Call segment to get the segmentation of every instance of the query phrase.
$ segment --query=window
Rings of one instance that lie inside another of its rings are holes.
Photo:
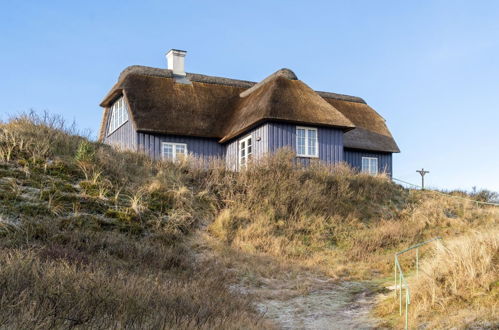
[[[302,157],[318,157],[318,139],[317,128],[296,127],[296,140],[297,156]]]
[[[113,132],[126,122],[128,121],[128,111],[123,97],[121,97],[117,100],[116,100],[110,108],[110,116],[108,128],[108,134],[111,134]]]
[[[251,159],[252,153],[252,139],[251,135],[244,138],[239,141],[239,162],[240,168],[244,168],[247,164],[249,159]]]
[[[372,175],[374,175],[378,174],[378,158],[368,157],[362,157],[362,172],[364,173],[368,173]]]
[[[162,155],[163,159],[172,160],[176,160],[183,156],[187,155],[187,145],[182,143],[177,143],[163,142],[162,145]]]

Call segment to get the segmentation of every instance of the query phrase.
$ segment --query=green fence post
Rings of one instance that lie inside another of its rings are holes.
[[[408,328],[408,312],[409,296],[408,289],[406,286],[406,302],[405,319],[405,329],[407,330]]]
[[[406,280],[399,261],[398,256],[403,254],[413,249],[416,249],[416,271],[417,277],[419,274],[419,247],[420,247],[436,240],[441,240],[440,236],[435,238],[431,239],[412,246],[395,254],[395,265],[394,269],[395,281],[395,298],[399,293],[399,313],[402,317],[402,311],[403,307],[402,302],[402,286],[404,281],[406,286],[405,289],[406,302],[405,303],[405,329],[408,329],[408,310],[411,303],[410,292],[409,286]],[[396,277],[398,272],[398,278]],[[398,279],[398,285],[396,284]]]
[[[395,300],[397,297],[397,258],[395,255],[394,260],[394,270],[395,286]]]
[[[400,296],[399,301],[399,313],[401,317],[402,313],[402,272],[399,277],[400,288],[399,293],[400,293],[399,298]]]

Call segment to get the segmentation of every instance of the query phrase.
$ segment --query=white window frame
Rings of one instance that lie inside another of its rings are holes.
[[[109,112],[108,131],[107,135],[109,136],[124,124],[128,121],[128,108],[125,100],[123,96],[119,97],[109,108]]]
[[[316,128],[310,127],[296,126],[295,135],[296,133],[296,152],[298,157],[317,158],[319,157],[319,144],[318,142],[319,138],[318,133],[318,129]],[[305,130],[305,153],[301,155],[298,151],[298,130],[300,129]],[[309,132],[311,131],[315,131],[315,137],[316,135],[315,144],[315,152],[314,154],[310,153],[309,148]]]
[[[253,139],[252,135],[251,134],[239,140],[238,143],[239,167],[242,168],[246,167],[246,166],[248,162],[252,157],[254,148]],[[248,141],[251,141],[251,150],[248,154]],[[245,153],[243,156],[243,150],[242,146],[244,143],[244,149]]]
[[[377,157],[362,157],[361,162],[361,172],[370,174],[371,175],[377,175],[379,172],[379,161]],[[368,166],[367,164],[367,169],[364,165],[364,160],[367,160]]]
[[[163,142],[161,144],[161,158],[165,160],[169,160],[174,161],[178,159],[177,156],[176,147],[179,146],[183,146],[185,151],[186,152],[182,155],[186,156],[188,155],[188,151],[187,144],[185,143],[164,142]],[[167,145],[171,145],[172,147],[172,158],[166,158],[164,151],[164,146]]]

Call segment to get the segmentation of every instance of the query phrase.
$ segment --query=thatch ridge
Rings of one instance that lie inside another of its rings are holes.
[[[221,77],[192,73],[186,73],[186,77],[191,81],[230,86],[246,88],[250,88],[260,83],[251,81]],[[138,74],[155,77],[173,78],[172,70],[159,68],[137,65],[133,65],[124,69],[119,75],[118,82],[111,90],[112,92],[121,81],[129,74]],[[342,94],[319,91],[315,91],[322,97],[365,103],[363,99],[359,97]],[[274,73],[274,74],[283,76],[292,80],[298,80],[296,75],[291,69],[283,68]],[[106,95],[102,103],[107,99]]]
[[[346,101],[353,102],[362,103],[367,104],[365,100],[359,97],[343,94],[328,92],[320,91],[316,91],[317,94],[324,98],[328,98]]]
[[[247,88],[251,87],[256,84],[255,82],[221,77],[204,75],[200,74],[192,73],[186,73],[186,78],[191,81],[207,83],[224,85]],[[118,81],[123,80],[127,75],[132,74],[138,74],[155,77],[172,78],[174,77],[172,70],[136,65],[130,66],[124,69],[119,76]]]
[[[254,85],[240,94],[240,97],[244,98],[254,92],[254,91],[268,83],[269,81],[278,76],[280,76],[290,80],[298,80],[298,79],[295,73],[289,69],[285,68],[284,68],[277,71],[270,75],[260,82]]]

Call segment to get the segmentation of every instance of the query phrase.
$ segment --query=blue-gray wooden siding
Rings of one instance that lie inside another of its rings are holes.
[[[153,134],[139,132],[137,135],[137,144],[138,146],[137,151],[144,152],[149,155],[154,159],[161,160],[161,148],[162,142],[183,143],[187,144],[187,149],[189,154],[195,157],[207,159],[214,158],[224,158],[224,145],[219,144],[216,139],[169,135]]]
[[[371,157],[378,158],[378,172],[385,172],[391,177],[393,172],[392,159],[392,153],[385,153],[368,151],[353,149],[344,149],[344,156],[345,162],[355,169],[361,172],[362,166],[362,157]]]
[[[269,124],[264,124],[251,130],[245,134],[231,141],[225,145],[226,150],[225,153],[226,163],[229,169],[236,170],[238,169],[239,158],[238,147],[240,140],[245,138],[249,135],[253,136],[252,137],[252,155],[253,159],[257,159],[264,155],[264,154],[268,152],[268,138]]]
[[[253,158],[257,159],[268,152],[275,152],[278,148],[289,147],[296,152],[296,125],[285,123],[266,123],[231,141],[225,145],[219,144],[216,139],[143,133],[134,131],[133,123],[129,120],[109,135],[104,138],[104,142],[121,148],[144,152],[154,159],[161,159],[161,142],[186,143],[188,151],[191,155],[205,159],[217,157],[226,159],[227,166],[232,169],[238,169],[238,146],[239,140],[251,134],[253,143]],[[332,128],[318,128],[319,152],[319,160],[331,164],[344,161],[354,168],[360,171],[362,164],[362,157],[378,157],[378,172],[385,172],[391,176],[393,171],[392,154],[352,149],[343,149],[343,131]],[[309,158],[298,158],[304,164],[309,164]]]
[[[123,149],[132,150],[136,151],[137,145],[136,146],[137,139],[137,134],[133,126],[132,121],[128,120],[109,135],[107,135],[107,132],[103,142]],[[106,124],[106,132],[108,131],[109,121]]]
[[[318,148],[319,150],[318,159],[322,162],[329,164],[337,163],[343,161],[343,131],[338,129],[333,128],[319,127],[317,132],[318,140]],[[274,153],[278,148],[289,147],[296,152],[296,127],[301,125],[285,123],[270,123],[268,131],[269,151]],[[308,164],[312,158],[306,158],[298,157],[303,164]],[[306,126],[310,128],[314,126]]]
[[[113,132],[105,137],[103,142],[121,148],[135,151],[144,152],[154,159],[161,159],[161,142],[186,143],[188,151],[193,156],[207,159],[215,157],[223,158],[225,153],[225,146],[218,143],[217,139],[212,139],[169,135],[153,134],[137,132],[134,127],[132,121],[128,120]],[[109,118],[105,128],[107,133],[110,118]]]
[[[287,123],[266,123],[237,138],[228,143],[226,147],[226,162],[231,169],[237,169],[238,165],[238,144],[241,139],[247,137],[250,133],[253,138],[253,156],[255,160],[261,157],[264,153],[277,151],[277,149],[287,147],[296,152],[296,125]],[[343,131],[333,128],[327,128],[319,127],[318,132],[319,160],[323,162],[331,164],[343,161]],[[308,164],[312,158],[299,157],[301,164]]]

